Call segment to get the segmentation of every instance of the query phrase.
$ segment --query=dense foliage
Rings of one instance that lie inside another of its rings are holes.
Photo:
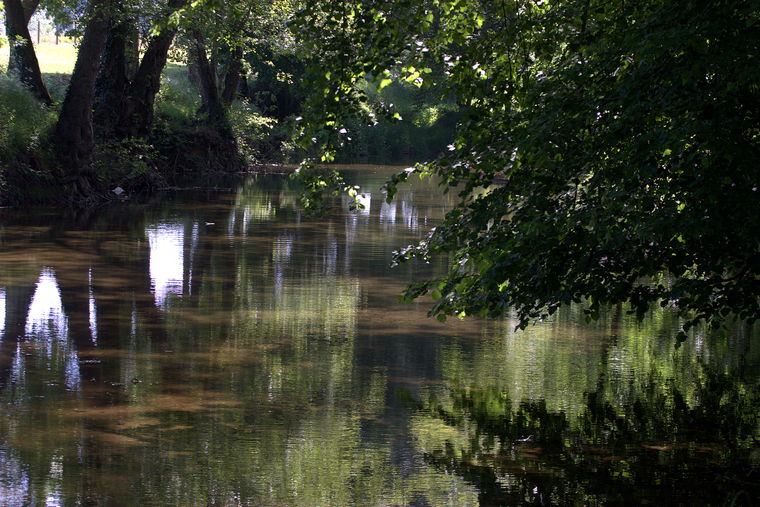
[[[450,256],[447,275],[411,286],[406,295],[410,299],[429,293],[438,301],[431,312],[440,316],[475,314],[497,316],[514,309],[522,326],[552,314],[563,304],[586,301],[588,315],[595,318],[602,304],[625,302],[640,317],[655,304],[675,306],[687,319],[684,330],[703,320],[718,328],[730,313],[749,320],[758,319],[760,286],[760,170],[760,81],[756,72],[760,43],[760,4],[757,0],[668,2],[663,0],[647,2],[568,0],[553,2],[519,0],[487,1],[436,0],[312,2],[298,17],[303,40],[320,58],[307,138],[322,140],[326,157],[352,134],[343,127],[348,117],[394,116],[393,111],[370,111],[359,85],[367,77],[381,88],[394,80],[441,85],[468,110],[448,151],[439,158],[398,176],[388,184],[388,199],[392,198],[397,184],[414,174],[439,176],[445,189],[459,192],[460,203],[424,241],[396,253],[397,260]]]
[[[0,144],[0,159],[9,191],[0,193],[0,202],[50,200],[52,194],[65,203],[84,206],[112,198],[111,190],[118,187],[130,194],[170,182],[180,172],[185,178],[240,170],[263,152],[258,145],[267,135],[271,121],[246,100],[247,61],[256,58],[254,46],[287,47],[290,36],[285,22],[293,9],[292,0],[219,2],[214,0],[131,0],[123,3],[110,0],[3,0],[5,24],[12,40],[7,83],[18,82],[48,109],[45,124],[29,119],[35,127],[21,142]],[[77,60],[72,73],[64,78],[66,91],[51,97],[46,86],[57,81],[42,73],[32,41],[28,25],[34,13],[51,18],[57,29],[75,37],[76,49],[68,56]],[[177,79],[176,66],[164,73],[169,60],[179,63],[188,76]],[[16,106],[1,102],[0,109],[11,109]]]

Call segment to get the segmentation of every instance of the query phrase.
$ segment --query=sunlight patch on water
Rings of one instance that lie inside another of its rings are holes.
[[[161,308],[165,308],[167,299],[170,294],[183,295],[184,267],[184,227],[180,224],[167,223],[146,229],[150,247],[150,274],[156,305]]]

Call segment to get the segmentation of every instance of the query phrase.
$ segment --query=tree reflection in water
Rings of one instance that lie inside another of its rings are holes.
[[[455,388],[448,392],[449,399],[442,402],[435,395],[417,404],[419,437],[426,450],[426,460],[437,468],[463,477],[479,488],[481,505],[531,504],[540,505],[676,504],[693,505],[749,505],[760,496],[760,466],[758,415],[760,411],[760,393],[737,378],[704,368],[693,394],[696,404],[690,404],[676,385],[660,378],[653,372],[644,390],[622,409],[610,400],[601,377],[598,390],[587,394],[585,406],[580,416],[574,419],[561,412],[549,411],[544,400],[514,403],[507,392],[495,389]],[[438,439],[426,438],[424,427],[437,426]]]

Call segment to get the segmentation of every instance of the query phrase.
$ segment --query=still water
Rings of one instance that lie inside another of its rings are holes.
[[[396,301],[404,285],[443,266],[419,264],[390,269],[391,251],[421,238],[452,204],[427,181],[401,189],[394,204],[385,204],[380,188],[392,168],[354,167],[348,173],[368,190],[363,211],[352,211],[338,200],[326,217],[308,217],[299,210],[297,189],[282,175],[254,176],[230,189],[176,192],[148,204],[124,204],[84,216],[66,217],[52,211],[0,211],[0,506],[416,505],[420,506],[662,504],[749,505],[760,491],[758,330],[736,325],[718,337],[697,332],[677,350],[671,337],[679,321],[665,309],[638,323],[622,308],[609,308],[598,322],[586,323],[579,308],[567,308],[551,320],[515,334],[513,320],[437,322],[426,317],[427,300],[408,306]]]

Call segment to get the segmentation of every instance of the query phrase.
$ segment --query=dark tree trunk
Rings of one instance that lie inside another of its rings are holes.
[[[140,39],[139,32],[137,28],[137,22],[132,22],[129,27],[129,32],[127,38],[126,56],[127,66],[127,73],[129,81],[133,79],[139,67],[140,61]]]
[[[127,63],[127,41],[131,30],[129,21],[113,18],[110,22],[110,29],[106,41],[95,86],[95,104],[93,114],[93,123],[97,130],[98,138],[110,138],[119,124],[124,103],[125,93],[128,86]]]
[[[213,135],[207,144],[209,162],[214,164],[220,169],[227,171],[235,171],[242,168],[243,163],[239,153],[235,137],[227,115],[227,110],[222,101],[218,86],[216,73],[208,59],[202,35],[193,32],[192,57],[197,70],[203,106],[199,112],[202,121],[212,128]]]
[[[239,95],[246,98],[250,98],[250,92],[248,80],[246,73],[241,72],[240,82],[239,87]]]
[[[208,59],[202,36],[197,32],[193,34],[194,38],[193,45],[193,57],[198,74],[201,95],[203,105],[200,113],[205,116],[209,124],[223,126],[227,125],[226,115],[217,84],[216,73]]]
[[[187,76],[190,83],[196,87],[200,89],[200,79],[198,69],[195,60],[192,56],[188,59],[187,68]]]
[[[57,159],[65,183],[69,185],[70,197],[73,201],[91,195],[94,178],[89,164],[94,147],[92,112],[95,85],[100,59],[106,40],[109,25],[106,12],[113,0],[93,0],[89,5],[90,19],[79,48],[78,56],[67,93],[63,103],[54,134],[54,141]]]
[[[27,26],[37,9],[40,3],[40,0],[20,0],[24,10]]]
[[[146,137],[149,133],[153,120],[155,99],[160,89],[161,75],[166,64],[169,50],[177,32],[176,28],[166,27],[157,35],[151,38],[142,60],[138,60],[138,34],[134,27],[135,23],[127,21],[118,24],[110,35],[104,55],[104,60],[98,80],[99,105],[96,109],[96,123],[103,127],[102,136],[108,138]],[[169,0],[166,17],[187,4],[189,0]]]
[[[52,100],[44,84],[29,30],[28,23],[39,1],[27,2],[28,12],[21,0],[3,0],[5,10],[6,32],[10,45],[9,74],[17,76],[20,82],[32,92],[36,98],[46,105],[52,105]]]
[[[223,105],[230,106],[237,96],[239,91],[241,74],[243,65],[243,50],[241,46],[237,46],[230,51],[227,69],[224,77],[221,98]]]
[[[177,31],[173,29],[166,29],[151,39],[134,78],[127,91],[126,103],[120,121],[120,134],[124,137],[147,136],[152,125],[154,112],[155,99],[160,89],[161,79],[161,74],[166,64],[169,50]]]

